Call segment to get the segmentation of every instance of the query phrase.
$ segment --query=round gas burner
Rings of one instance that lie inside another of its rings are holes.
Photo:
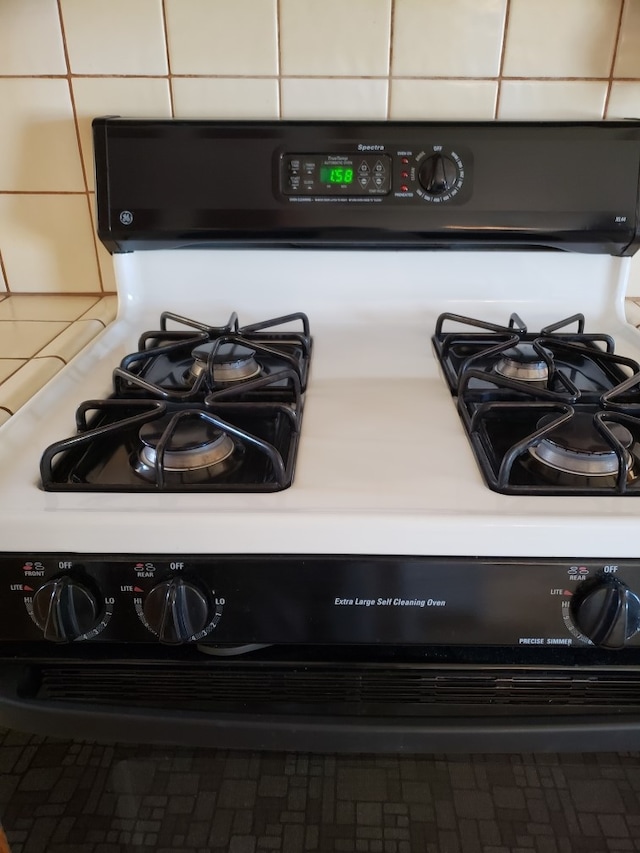
[[[195,481],[200,482],[208,480],[227,470],[229,460],[236,448],[232,438],[209,422],[196,417],[182,418],[177,424],[165,448],[163,471],[170,476],[179,476],[191,482]],[[155,481],[156,477],[155,465],[157,456],[157,448],[173,416],[167,414],[161,418],[144,424],[138,433],[142,446],[132,460],[134,469],[138,474],[146,479]]]
[[[545,383],[549,376],[548,364],[531,343],[520,343],[503,351],[499,360],[495,367],[495,372],[509,379],[525,382]],[[545,349],[545,353],[551,358],[551,353]]]
[[[261,367],[255,359],[255,351],[248,347],[237,343],[227,342],[219,345],[213,357],[213,378],[215,382],[229,383],[247,380],[259,375],[261,371]],[[190,368],[189,375],[191,381],[195,381],[207,368],[209,356],[215,345],[215,340],[200,345],[192,351],[193,363]]]
[[[617,476],[619,467],[618,458],[612,446],[596,428],[592,414],[577,413],[571,418],[541,440],[536,446],[529,448],[529,454],[545,469],[582,478],[599,478]],[[631,469],[632,459],[629,450],[633,443],[633,436],[627,428],[617,423],[609,423],[607,427],[624,448],[627,470]],[[547,414],[537,422],[537,429],[547,426],[558,417],[554,414]]]

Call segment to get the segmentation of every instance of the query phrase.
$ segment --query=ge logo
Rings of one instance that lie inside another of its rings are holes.
[[[119,218],[121,223],[124,225],[130,225],[133,221],[133,216],[132,212],[128,210],[123,210],[120,214]]]

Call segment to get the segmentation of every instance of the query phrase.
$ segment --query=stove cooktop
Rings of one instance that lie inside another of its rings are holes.
[[[302,313],[290,314],[241,328],[235,311],[224,326],[211,326],[168,312],[162,312],[159,331],[146,331],[140,338],[137,351],[126,356],[113,373],[114,392],[108,399],[84,401],[76,411],[77,435],[51,444],[43,454],[40,465],[43,488],[48,491],[71,491],[270,492],[288,488],[293,480],[312,345],[308,318]],[[291,330],[291,325],[302,326],[302,331]]]

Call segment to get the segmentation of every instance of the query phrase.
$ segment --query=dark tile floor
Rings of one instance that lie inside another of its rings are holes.
[[[522,755],[399,757],[250,753],[124,745],[109,746],[36,737],[0,730],[0,813],[13,853],[232,853],[363,851],[374,853],[604,853],[611,851],[640,851],[640,754]]]

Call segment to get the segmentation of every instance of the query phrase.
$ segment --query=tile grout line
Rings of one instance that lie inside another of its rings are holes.
[[[83,196],[87,194],[84,190],[71,191],[59,190],[0,190],[0,196],[9,195],[54,195],[58,196],[62,195],[67,196]]]
[[[23,364],[18,368],[0,384],[0,390],[7,381],[16,376],[30,364],[35,362],[38,357],[38,353],[25,359]],[[0,405],[0,410],[4,409],[6,411],[12,416],[29,401],[27,400],[13,411],[7,408],[4,404]],[[55,356],[43,356],[38,360],[42,361],[46,358],[53,358],[62,362],[62,366],[67,366],[67,364],[62,357],[53,355]],[[28,399],[30,399],[45,386],[41,384],[34,389]],[[55,376],[63,367],[59,367],[53,375]],[[41,352],[44,347],[37,351]],[[50,380],[46,380],[45,384]]]
[[[498,119],[502,90],[503,74],[505,59],[508,34],[511,6],[511,0],[506,0],[503,34],[500,56],[495,106],[494,111],[494,120]]]
[[[394,79],[393,74],[393,48],[394,38],[395,16],[395,0],[391,0],[390,11],[389,42],[388,60],[387,93],[387,119],[390,119],[392,110],[392,83]]]
[[[13,376],[15,376],[17,372],[27,364],[30,358],[22,358],[4,357],[0,357],[0,363],[5,362],[9,360],[18,360],[23,362],[14,370],[6,376],[0,382],[0,389],[4,383]],[[0,410],[2,407],[0,405]]]
[[[61,322],[65,322],[68,324],[64,328],[49,341],[41,347],[31,356],[29,358],[30,361],[38,357],[41,352],[48,346],[52,344],[57,338],[65,332],[72,326],[75,321],[59,321]],[[58,356],[52,356],[60,358],[65,365],[66,363],[62,358]],[[41,356],[44,357],[49,357],[47,356]]]
[[[609,104],[612,90],[614,70],[615,68],[621,33],[623,16],[626,4],[626,0],[621,0],[618,21],[610,70],[602,117],[606,119],[608,112]]]
[[[70,99],[72,107],[74,126],[84,186],[84,194],[88,194],[88,182],[82,152],[75,100],[71,78],[71,69],[61,4],[61,0],[57,0],[58,17],[60,26],[64,57],[67,73],[63,79],[67,79]]]
[[[420,75],[401,74],[392,76],[394,80],[461,81],[498,81],[587,82],[609,82],[610,75],[601,76],[587,75],[562,76],[556,75],[545,76],[541,75]],[[171,79],[273,80],[278,79],[325,79],[386,80],[391,75],[379,74],[353,74],[349,75],[323,74],[295,74],[289,75],[267,74],[199,74],[171,73]],[[167,80],[169,75],[155,74],[151,75],[133,74],[72,74],[66,75],[0,75],[0,80],[31,80],[52,79],[71,80],[94,79],[116,79]],[[640,83],[640,76],[631,76],[627,77],[615,77],[615,82],[629,82]]]
[[[281,0],[276,0],[276,44],[277,50],[276,52],[277,66],[278,100],[278,118],[282,120],[282,50],[281,27]]]
[[[94,303],[88,308],[77,318],[72,322],[77,322],[83,319],[88,312],[95,308],[98,303],[105,297],[98,297]],[[96,319],[106,329],[106,324],[101,320],[97,318],[85,318],[89,320]]]
[[[62,362],[63,366],[66,366],[68,363],[61,355],[51,354],[43,356],[36,354],[29,359],[29,361],[39,360],[41,361],[46,358],[51,358],[56,359]],[[55,342],[55,337],[54,339],[51,343]]]
[[[78,322],[81,318],[80,317],[73,320],[64,319],[58,320],[30,319],[18,318],[0,319],[0,329],[4,323],[11,324],[19,323],[20,324],[35,324],[44,325],[54,323],[66,323],[67,327],[60,332],[61,335],[71,324]],[[28,295],[26,294],[13,294],[13,296],[20,295]],[[48,295],[46,294],[39,294],[40,297]],[[68,294],[60,294],[63,296],[68,296]],[[93,318],[89,318],[90,321]],[[87,309],[88,311],[92,309]]]
[[[49,322],[65,322],[66,326],[48,342],[31,355],[23,359],[24,363],[14,371],[0,383],[0,388],[4,381],[15,375],[19,370],[23,368],[30,362],[38,359],[51,358],[59,360],[64,367],[69,363],[62,355],[54,354],[42,355],[43,351],[48,347],[54,344],[56,340],[71,329],[76,323],[83,322],[96,322],[102,326],[102,330],[106,329],[106,324],[98,318],[90,318],[82,319],[88,312],[94,308],[96,304],[100,301],[101,297],[98,297],[94,303],[82,314],[74,319],[69,321],[50,321],[36,320],[32,321],[26,320],[16,320],[0,321],[0,322],[21,322],[25,323],[32,322],[44,323]],[[84,345],[81,349],[88,345],[89,341]],[[64,297],[69,294],[59,294]],[[71,358],[78,354],[76,352]],[[0,361],[4,360],[0,357]]]
[[[94,254],[99,283],[101,292],[105,292],[103,283],[95,232],[91,210],[91,201],[89,195],[89,188],[82,148],[79,124],[72,82],[71,67],[61,4],[61,0],[57,0],[57,8],[63,46],[63,50],[67,72],[66,76],[72,108],[74,126],[76,137],[85,191],[85,196],[87,207],[87,211],[91,225],[91,230],[94,249]]]
[[[4,262],[1,249],[0,251],[0,270],[2,274],[5,283],[6,289],[6,293],[9,294],[12,292],[10,288],[7,272]]]
[[[22,297],[30,299],[37,299],[47,297],[65,299],[69,298],[73,299],[77,297],[88,298],[94,298],[97,302],[109,296],[114,296],[118,294],[114,291],[104,293],[97,291],[75,291],[71,292],[55,291],[13,291],[7,292],[6,296],[18,297]],[[62,320],[33,320],[35,321],[26,320],[23,322],[70,322],[64,319]],[[90,307],[95,307],[95,304]],[[0,322],[5,322],[1,319]]]
[[[167,65],[167,77],[169,89],[169,97],[170,101],[171,117],[175,117],[173,85],[173,77],[171,69],[171,64],[168,40],[168,32],[166,6],[165,0],[162,0],[161,6],[162,10],[163,33],[166,59]],[[164,77],[159,78],[164,80]]]

